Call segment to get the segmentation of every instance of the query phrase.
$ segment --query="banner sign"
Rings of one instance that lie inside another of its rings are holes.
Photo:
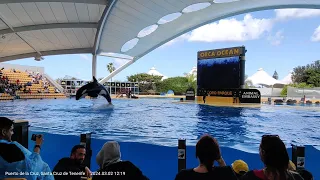
[[[189,88],[186,92],[186,100],[195,100],[195,90],[193,88]]]
[[[245,52],[245,47],[230,47],[232,48],[217,49],[211,50],[199,51],[198,54],[198,60],[205,59],[219,58],[226,57],[239,56],[244,54]]]
[[[255,89],[239,89],[239,97],[240,103],[261,103],[261,95],[259,90]]]
[[[233,97],[237,96],[237,91],[239,90],[235,89],[199,89],[197,95],[200,96],[212,96],[229,97]]]

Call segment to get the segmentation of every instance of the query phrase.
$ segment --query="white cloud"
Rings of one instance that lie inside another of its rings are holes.
[[[184,34],[170,41],[169,41],[161,46],[162,47],[170,46],[171,45],[180,41],[182,41],[188,39],[190,36],[191,35],[187,33],[185,34]]]
[[[83,59],[88,60],[92,60],[88,55],[82,54],[77,54]]]
[[[263,34],[272,30],[273,24],[272,19],[261,19],[253,18],[250,14],[246,14],[244,19],[240,21],[235,19],[235,18],[219,20],[221,21],[214,23],[205,25],[192,31],[191,36],[187,39],[190,41],[217,42],[234,41],[242,41],[259,39]]]
[[[316,9],[279,9],[275,10],[276,15],[275,19],[278,20],[294,19],[301,18],[306,18],[311,17],[320,16],[320,10]]]
[[[283,31],[277,31],[275,35],[270,35],[267,39],[272,45],[276,46],[280,45],[282,41],[284,38]]]
[[[314,42],[319,41],[320,41],[320,26],[318,26],[315,30],[312,36],[311,37],[311,41],[316,41]]]

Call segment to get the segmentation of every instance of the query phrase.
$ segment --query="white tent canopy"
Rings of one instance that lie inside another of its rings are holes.
[[[284,84],[284,83],[275,79],[267,73],[261,68],[259,68],[257,72],[245,80],[247,81],[245,82],[250,81],[251,81],[253,85],[264,85],[271,86],[277,84]]]
[[[192,74],[196,76],[197,74],[197,67],[193,67],[191,71],[190,70],[189,74]]]
[[[282,83],[287,84],[291,84],[292,82],[292,75],[293,71],[290,71],[290,72],[287,76],[282,79]]]
[[[155,67],[153,67],[146,73],[150,75],[162,76],[162,80],[169,78],[165,76],[164,75],[157,71]]]

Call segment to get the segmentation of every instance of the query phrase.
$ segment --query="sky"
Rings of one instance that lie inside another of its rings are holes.
[[[320,45],[320,10],[308,9],[280,9],[255,12],[235,16],[208,24],[193,30],[169,42],[149,53],[127,68],[115,76],[112,80],[125,81],[127,76],[138,73],[145,73],[149,71],[151,67],[155,67],[159,72],[168,77],[181,76],[191,71],[191,69],[197,65],[197,51],[224,48],[244,45],[247,49],[245,74],[249,76],[253,75],[259,68],[263,68],[271,77],[276,69],[278,73],[280,81],[295,67],[305,65],[320,59],[319,55]],[[64,77],[66,75],[75,77],[86,80],[91,80],[92,71],[91,54],[77,54],[75,55],[68,55],[46,56],[43,61],[36,61],[32,58],[25,59],[6,62],[6,63],[44,67],[46,73],[55,79]],[[109,74],[106,67],[108,63],[113,62],[116,68],[124,64],[127,60],[99,56],[97,64],[97,77],[102,78]]]

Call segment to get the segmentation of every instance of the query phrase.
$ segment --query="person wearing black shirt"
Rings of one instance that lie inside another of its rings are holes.
[[[55,179],[56,180],[80,180],[82,176],[83,177],[91,177],[91,172],[89,168],[84,165],[83,164],[84,158],[85,160],[86,151],[85,147],[82,145],[75,145],[72,149],[70,157],[67,157],[60,159],[56,166],[54,167],[53,171]]]
[[[230,180],[238,180],[235,174],[230,166],[226,166],[226,164],[221,155],[220,148],[218,144],[217,140],[209,135],[204,135],[198,142],[196,146],[196,158],[198,158],[200,163],[199,163],[198,167],[191,169],[182,170],[176,175],[175,180]],[[215,161],[217,161],[219,165],[218,167],[213,166]]]

